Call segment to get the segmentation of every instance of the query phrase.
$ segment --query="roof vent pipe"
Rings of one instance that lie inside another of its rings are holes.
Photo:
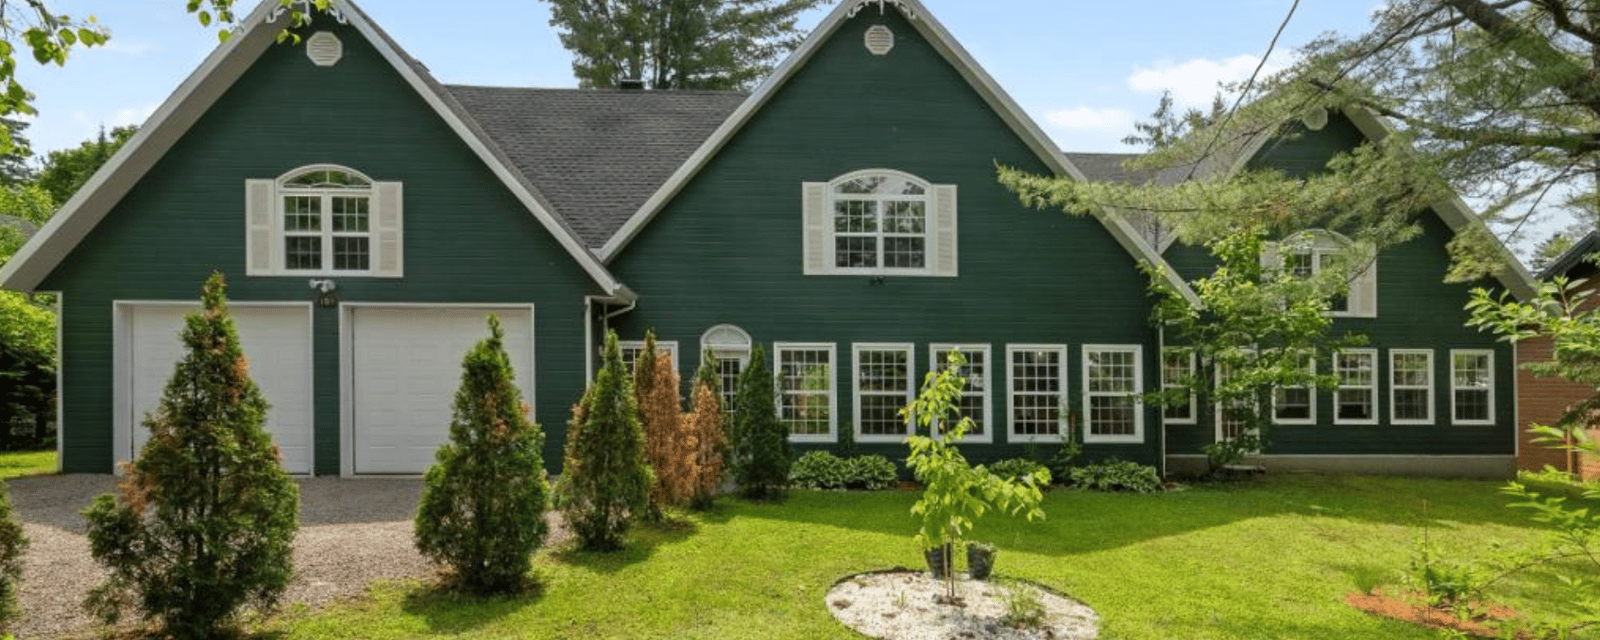
[[[617,87],[623,90],[643,90],[645,87],[643,79],[632,78],[630,79],[619,79]]]

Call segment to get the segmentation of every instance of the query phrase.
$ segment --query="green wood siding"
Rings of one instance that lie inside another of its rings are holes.
[[[338,277],[338,296],[342,302],[531,303],[535,304],[536,414],[548,433],[546,459],[557,468],[567,412],[584,387],[582,296],[599,292],[578,265],[405,81],[352,28],[323,25],[344,41],[344,58],[333,68],[314,67],[300,47],[274,46],[221,98],[44,283],[43,289],[63,291],[65,441],[63,467],[68,472],[108,472],[112,466],[112,300],[197,300],[200,283],[214,269],[229,275],[231,296],[235,301],[312,300],[306,276],[244,277],[244,184],[248,178],[275,178],[293,168],[315,163],[343,164],[379,179],[405,183],[404,279]],[[340,451],[339,310],[317,308],[314,313],[315,465],[317,473],[338,473]]]
[[[1468,284],[1442,282],[1450,264],[1446,247],[1452,233],[1434,212],[1418,216],[1421,236],[1383,251],[1378,260],[1378,313],[1376,318],[1336,318],[1333,331],[1365,334],[1367,347],[1378,351],[1377,425],[1333,425],[1333,392],[1317,391],[1317,425],[1277,425],[1266,452],[1277,454],[1513,455],[1515,444],[1514,362],[1511,347],[1464,325],[1469,315],[1463,308],[1473,287],[1496,288],[1496,283],[1486,280]],[[1321,131],[1298,130],[1264,148],[1250,164],[1251,168],[1277,168],[1293,176],[1323,170],[1330,157],[1365,140],[1348,119],[1335,114]],[[1390,423],[1390,382],[1389,351],[1393,349],[1433,349],[1435,420],[1432,425],[1396,425]],[[1494,349],[1494,425],[1485,426],[1451,425],[1450,349]],[[1204,405],[1199,425],[1169,427],[1169,454],[1198,454],[1201,446],[1214,440],[1214,410]],[[1207,275],[1216,264],[1202,248],[1174,244],[1164,255],[1186,279]]]
[[[624,338],[638,339],[652,326],[663,340],[679,340],[685,377],[697,366],[701,333],[722,322],[738,325],[771,354],[772,342],[826,342],[835,344],[838,428],[852,429],[852,344],[859,342],[913,342],[917,382],[928,368],[930,342],[989,343],[993,446],[969,447],[969,455],[978,460],[1021,455],[1022,445],[1007,443],[1006,346],[1009,342],[1069,344],[1068,384],[1074,404],[1079,398],[1083,344],[1155,344],[1148,321],[1147,281],[1126,252],[1095,219],[1025,208],[995,181],[995,161],[1043,173],[1048,169],[933,48],[895,12],[865,11],[845,24],[611,265],[621,278],[643,295],[637,309],[612,321]],[[959,188],[959,278],[924,277],[808,276],[802,274],[802,182],[825,182],[853,170],[889,168]],[[1154,463],[1158,426],[1154,412],[1146,411],[1144,444],[1090,446],[1089,457],[1117,455]],[[895,32],[895,49],[887,56],[873,56],[862,45],[864,29],[881,22]],[[861,444],[861,449],[903,458],[904,445]],[[1146,346],[1144,367],[1147,387],[1154,384],[1154,352]]]

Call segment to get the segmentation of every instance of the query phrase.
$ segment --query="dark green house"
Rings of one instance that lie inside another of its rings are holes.
[[[69,472],[108,472],[143,442],[142,414],[151,409],[177,352],[176,331],[207,273],[224,271],[252,373],[273,404],[269,424],[293,472],[349,475],[420,474],[445,436],[460,355],[484,333],[484,315],[499,314],[532,414],[549,432],[547,460],[557,465],[566,416],[592,374],[603,332],[616,329],[634,354],[652,327],[687,376],[706,358],[730,381],[760,347],[778,375],[779,408],[796,444],[827,448],[848,432],[862,448],[899,456],[907,427],[897,414],[927,371],[957,349],[970,360],[965,407],[978,424],[968,452],[978,460],[1020,455],[1027,445],[1082,441],[1090,458],[1118,456],[1156,465],[1186,465],[1217,432],[1202,406],[1175,420],[1134,397],[1162,385],[1162,334],[1151,323],[1144,265],[1160,266],[1181,292],[1205,262],[1155,241],[1112,211],[1071,216],[1025,208],[994,180],[995,163],[1079,179],[1116,179],[1113,157],[1063,154],[917,1],[846,0],[753,94],[443,86],[347,0],[305,30],[304,47],[272,45],[286,18],[264,2],[0,275],[0,287],[62,293],[61,464]],[[1340,356],[1363,386],[1310,394],[1299,423],[1281,431],[1266,463],[1276,466],[1491,474],[1510,469],[1515,450],[1510,349],[1461,327],[1465,287],[1441,285],[1448,237],[1475,219],[1457,203],[1444,203],[1422,239],[1380,256],[1367,296],[1346,320],[1374,336],[1370,348]],[[1262,146],[1251,162],[1304,164],[1381,132],[1381,123],[1358,114],[1306,136]],[[1519,291],[1527,275],[1514,265],[1499,284]],[[1369,416],[1351,419],[1362,396]]]

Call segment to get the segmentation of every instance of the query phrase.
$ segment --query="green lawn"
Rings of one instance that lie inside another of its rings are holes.
[[[54,473],[56,469],[56,451],[42,451],[40,452],[0,452],[0,480],[24,476],[40,475]]]
[[[1498,494],[1500,482],[1403,478],[1284,476],[1243,483],[1199,486],[1159,495],[1116,495],[1057,491],[1046,496],[1047,520],[1041,523],[999,522],[981,535],[1000,544],[997,573],[1037,580],[1073,595],[1100,611],[1104,638],[1150,639],[1435,638],[1434,633],[1354,611],[1340,601],[1345,594],[1375,583],[1397,583],[1420,529],[1426,500],[1434,539],[1466,555],[1483,551],[1491,540],[1532,541],[1542,535]],[[598,556],[559,550],[542,554],[536,566],[546,588],[528,597],[477,601],[434,592],[413,582],[379,586],[368,599],[273,623],[275,635],[287,638],[853,638],[825,610],[822,597],[834,581],[849,573],[898,565],[920,566],[908,510],[917,494],[797,492],[782,506],[726,501],[718,513],[694,517],[684,526],[639,530],[626,553]],[[1549,575],[1530,575],[1505,583],[1494,598],[1535,614],[1549,604],[1539,599],[1554,583]]]

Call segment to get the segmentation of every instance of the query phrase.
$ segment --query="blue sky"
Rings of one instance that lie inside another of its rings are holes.
[[[1181,104],[1206,105],[1218,80],[1243,79],[1257,65],[1293,0],[1155,0],[1138,4],[1082,0],[924,0],[924,4],[1065,151],[1122,151],[1119,139],[1155,108],[1162,87],[1173,89]],[[214,29],[202,28],[183,8],[183,0],[53,0],[56,10],[78,18],[92,15],[113,34],[108,46],[77,52],[64,67],[42,67],[29,60],[19,64],[19,79],[36,94],[39,113],[27,134],[37,152],[73,146],[94,136],[99,127],[142,123],[218,43]],[[532,0],[359,0],[362,7],[408,51],[445,83],[545,87],[575,87],[569,56],[548,24],[548,5]],[[1361,32],[1377,0],[1302,1],[1268,66],[1277,67],[1294,49],[1324,31]],[[808,31],[825,13],[817,10],[801,20]]]

